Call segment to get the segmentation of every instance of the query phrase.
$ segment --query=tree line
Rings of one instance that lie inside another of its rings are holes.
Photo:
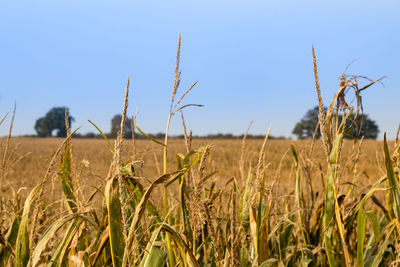
[[[34,127],[38,137],[50,137],[54,136],[61,137],[66,137],[67,132],[65,121],[65,115],[68,114],[68,121],[69,125],[76,120],[71,115],[66,107],[55,107],[50,110],[42,117],[37,120]],[[346,133],[346,138],[360,138],[363,136],[367,139],[376,139],[379,133],[379,129],[375,121],[369,118],[368,114],[363,114],[354,119],[354,116],[350,116],[346,121],[346,128],[349,129]],[[299,122],[297,122],[292,132],[298,139],[311,139],[316,133],[316,139],[320,138],[319,130],[317,129],[319,108],[316,106],[306,112]],[[111,120],[111,125],[110,132],[105,134],[109,138],[115,138],[120,130],[122,118],[122,114],[116,114]],[[240,135],[217,133],[219,134],[210,134],[203,136],[193,136],[193,138],[214,139],[242,139],[244,134]],[[131,139],[133,126],[130,119],[126,119],[125,124],[125,131],[124,136]],[[101,134],[91,132],[84,134],[77,133],[73,136],[80,138],[102,138]],[[248,134],[247,139],[263,139],[266,135],[256,135]],[[164,133],[159,133],[155,134],[148,134],[153,138],[160,139],[164,139]],[[147,138],[139,133],[135,132],[135,138],[140,139]],[[275,137],[270,135],[270,139],[288,139],[282,136]],[[171,136],[171,138],[184,138],[183,134],[175,136]],[[338,121],[340,123],[343,117],[339,114]]]

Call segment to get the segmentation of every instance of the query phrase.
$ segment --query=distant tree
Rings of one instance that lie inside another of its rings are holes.
[[[111,137],[116,137],[118,134],[121,128],[122,115],[120,114],[116,114],[111,120],[111,131],[110,133]],[[128,137],[131,136],[132,132],[131,120],[127,118],[126,117],[125,124],[125,131],[124,136]]]
[[[312,138],[316,127],[318,123],[318,121],[319,107],[317,106],[312,109],[308,110],[301,120],[297,123],[296,124],[292,132],[293,134],[297,136],[298,139],[305,139]],[[319,129],[316,134],[316,138],[318,139],[320,138],[320,134]]]
[[[84,137],[85,138],[96,138],[96,134],[92,132],[89,132],[85,134]]]
[[[46,121],[45,117],[39,118],[36,122],[34,127],[36,131],[38,136],[41,137],[46,137],[51,135],[51,131],[49,127],[48,123],[46,123]]]
[[[368,115],[369,114],[364,114],[359,116],[358,116],[356,120],[354,120],[354,116],[349,116],[349,119],[346,120],[346,128],[350,130],[345,131],[345,138],[355,138],[353,137],[361,138],[363,135],[365,139],[375,139],[377,138],[379,133],[379,129],[375,121],[371,120]],[[339,121],[339,123],[342,119],[340,115]],[[360,129],[360,125],[362,126]]]
[[[164,139],[165,138],[165,134],[160,132],[158,133],[156,133],[153,137],[156,139]]]
[[[367,114],[360,114],[355,121],[354,115],[350,115],[346,121],[345,134],[345,138],[360,138],[363,136],[367,139],[376,139],[379,133],[379,129],[375,121],[371,120]],[[319,106],[317,106],[312,109],[308,110],[301,120],[296,124],[292,132],[299,139],[305,139],[312,138],[316,127],[318,123]],[[321,137],[319,128],[316,133],[316,138],[318,139]],[[338,121],[340,125],[342,119],[342,115],[338,115]]]
[[[53,130],[57,130],[56,137],[67,137],[67,132],[65,124],[65,111],[66,107],[55,107],[48,111],[44,117],[39,118],[36,122],[34,127],[39,137],[48,137],[52,136]],[[74,121],[74,118],[70,115],[68,110],[69,125]]]

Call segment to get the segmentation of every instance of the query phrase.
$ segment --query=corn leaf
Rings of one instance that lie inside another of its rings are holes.
[[[395,176],[393,168],[391,159],[389,153],[388,146],[386,140],[386,132],[384,135],[384,148],[385,162],[387,173],[388,180],[390,185],[390,191],[393,198],[395,207],[394,208],[397,219],[400,223],[400,191],[397,178]]]
[[[158,237],[161,230],[161,226],[160,225],[153,233],[151,238],[146,247],[145,252],[145,253],[139,266],[142,267],[164,266],[165,262],[167,258],[167,252],[157,247],[156,248],[155,242]]]
[[[359,209],[357,219],[357,267],[363,267],[364,265],[364,244],[365,234],[366,221],[367,217],[363,210],[362,205]]]
[[[43,184],[39,184],[33,189],[25,201],[18,232],[16,243],[16,251],[15,262],[17,267],[27,266],[29,260],[30,252],[30,248],[28,232],[28,219],[29,213],[35,199],[41,189]]]
[[[127,243],[125,247],[122,256],[123,262],[121,262],[122,266],[127,266],[131,247],[135,231],[140,219],[142,216],[146,206],[146,204],[150,197],[151,193],[157,185],[166,182],[175,178],[183,173],[182,171],[176,171],[176,172],[165,174],[161,176],[152,182],[144,194],[136,208],[135,213],[133,217],[131,225],[130,225],[127,239]]]
[[[70,214],[66,216],[60,218],[53,222],[45,231],[39,239],[37,244],[35,248],[32,253],[32,256],[29,262],[29,265],[33,266],[37,266],[39,262],[41,254],[45,251],[47,243],[53,238],[56,236],[56,232],[72,220],[76,220],[80,218],[83,214],[76,213],[74,214]],[[68,230],[64,236],[64,237],[69,235]],[[69,229],[71,228],[70,226]]]
[[[393,227],[390,227],[388,232],[386,235],[385,241],[381,245],[378,253],[374,258],[373,263],[372,261],[371,267],[377,267],[381,265],[381,262],[383,258],[384,253],[391,242],[390,241],[391,234],[392,234],[395,228],[395,226],[391,226]]]
[[[88,120],[89,122],[90,123],[97,129],[102,136],[107,142],[110,147],[111,151],[114,152],[115,152],[115,148],[114,147],[109,140],[105,134],[101,131],[99,127],[90,120]]]
[[[291,148],[292,152],[295,159],[296,175],[295,189],[295,193],[298,211],[298,215],[299,223],[304,242],[307,246],[309,242],[309,239],[305,226],[303,215],[302,199],[301,182],[301,178],[300,167],[296,150],[295,149],[293,144],[292,143]]]
[[[83,218],[79,217],[77,219],[76,217],[66,231],[62,239],[54,253],[48,265],[48,267],[53,267],[62,266],[62,263],[66,261],[67,252],[70,244],[83,220]]]
[[[5,239],[5,244],[4,244],[0,253],[0,265],[5,266],[6,266],[9,258],[11,254],[14,254],[14,248],[16,241],[18,233],[20,219],[17,215],[13,220],[6,234]]]
[[[77,212],[77,204],[76,199],[73,192],[72,183],[71,171],[72,167],[71,165],[72,157],[70,140],[67,140],[65,147],[64,153],[61,158],[60,171],[60,178],[63,191],[67,202],[67,206],[69,207],[71,213]]]
[[[110,242],[112,262],[114,267],[118,267],[122,265],[123,258],[125,246],[125,239],[123,233],[123,229],[121,207],[118,186],[115,179],[110,179],[107,183],[105,189],[105,198],[107,206],[109,231]]]
[[[187,259],[186,254],[188,257],[188,261],[190,265],[196,267],[200,267],[200,265],[197,261],[195,257],[190,249],[177,232],[167,224],[163,224],[161,228],[162,231],[169,233],[172,238],[177,246],[180,253],[180,255],[182,259]]]

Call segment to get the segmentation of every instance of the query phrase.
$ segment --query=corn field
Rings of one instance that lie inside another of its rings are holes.
[[[104,137],[113,156],[107,175],[99,186],[82,195],[78,168],[74,158],[72,139],[76,131],[71,131],[66,117],[68,135],[55,152],[41,181],[25,198],[20,190],[11,195],[1,194],[0,266],[169,266],[337,266],[398,266],[400,253],[400,229],[399,146],[397,140],[390,149],[385,137],[382,149],[385,163],[383,177],[370,177],[375,183],[362,190],[355,190],[354,181],[362,178],[358,166],[363,140],[354,140],[354,154],[345,167],[342,160],[343,138],[350,131],[346,119],[362,116],[361,92],[381,80],[373,80],[361,87],[358,77],[342,75],[338,90],[325,113],[319,84],[316,57],[313,49],[314,72],[319,108],[319,128],[322,138],[322,145],[314,145],[321,141],[314,140],[308,150],[299,152],[293,144],[290,148],[292,160],[294,188],[283,196],[277,189],[280,179],[279,174],[271,181],[266,179],[266,172],[280,172],[270,169],[266,157],[269,131],[254,163],[246,155],[246,133],[243,138],[240,161],[229,167],[238,169],[241,175],[222,182],[214,180],[215,171],[209,166],[208,159],[213,149],[209,146],[192,147],[192,134],[186,131],[183,112],[186,108],[202,106],[196,104],[182,105],[185,96],[195,87],[196,83],[178,98],[180,79],[179,59],[181,42],[179,38],[173,89],[164,140],[153,139],[142,130],[133,116],[132,123],[135,129],[163,150],[162,174],[158,177],[147,177],[142,168],[145,163],[134,158],[124,159],[122,155],[124,130],[129,90],[129,79],[127,85],[120,134],[116,140],[109,140],[95,124],[91,122]],[[175,169],[168,169],[168,133],[171,120],[179,113],[184,127],[186,150],[176,154]],[[51,179],[51,169],[57,168],[57,186],[62,189],[63,201],[59,203],[49,201],[45,188]],[[4,182],[7,163],[12,152],[9,147],[12,125],[9,138],[2,148],[3,156],[0,172],[0,189]],[[316,164],[311,158],[316,149],[323,149],[323,164]],[[347,104],[348,95],[354,95],[355,106]],[[312,174],[314,169],[319,169],[319,178]],[[339,114],[345,118],[339,123]],[[159,198],[157,203],[151,200]]]

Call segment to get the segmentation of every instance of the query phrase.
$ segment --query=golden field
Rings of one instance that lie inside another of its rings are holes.
[[[184,140],[172,139],[168,141],[167,173],[183,172],[182,166],[177,165],[186,155],[190,155],[191,166],[181,182],[169,184],[167,195],[169,219],[160,226],[157,231],[164,231],[166,235],[157,234],[158,243],[151,246],[157,253],[142,251],[152,234],[165,205],[162,187],[155,188],[147,200],[147,212],[143,213],[133,243],[128,243],[131,237],[120,231],[119,241],[125,239],[138,259],[122,266],[169,266],[175,258],[167,259],[168,246],[173,251],[180,251],[180,246],[209,247],[202,252],[197,249],[192,256],[185,255],[188,266],[198,266],[202,263],[213,262],[220,266],[277,266],[294,266],[306,259],[312,267],[328,262],[318,234],[324,236],[321,210],[326,196],[329,171],[322,141],[300,140],[216,140],[194,139],[189,150]],[[70,145],[60,138],[11,138],[4,167],[2,191],[2,237],[18,244],[18,240],[10,238],[11,233],[6,222],[14,224],[12,218],[21,218],[17,214],[9,217],[15,207],[22,207],[22,200],[35,193],[38,185],[44,182],[41,195],[36,196],[40,202],[28,202],[34,209],[26,229],[31,251],[25,257],[27,265],[19,264],[17,251],[12,249],[7,255],[7,247],[1,246],[0,260],[7,266],[12,266],[12,253],[16,254],[16,266],[30,266],[32,259],[35,267],[59,259],[52,266],[121,266],[122,261],[110,258],[109,253],[123,253],[113,250],[110,239],[120,228],[108,228],[111,216],[118,216],[121,224],[125,215],[128,219],[128,224],[135,224],[135,220],[108,205],[107,189],[116,177],[109,170],[115,168],[115,154],[104,139],[71,139]],[[339,199],[347,199],[347,204],[341,206],[344,223],[349,234],[359,232],[358,227],[359,222],[348,224],[359,210],[364,197],[377,186],[372,185],[387,174],[382,141],[343,141],[337,168],[336,193]],[[149,140],[124,140],[121,147],[121,167],[130,166],[138,172],[129,174],[125,179],[132,179],[139,187],[130,193],[132,197],[153,189],[153,183],[163,177],[163,146]],[[378,226],[373,223],[379,216],[383,218],[390,212],[383,206],[385,199],[383,192],[374,191],[376,205],[368,201],[368,212],[376,213],[364,230],[370,232]],[[349,236],[346,242],[350,251],[358,251],[357,238]],[[69,235],[70,231],[74,231],[74,239],[57,245],[58,241]],[[379,253],[369,257],[375,262],[388,261]],[[305,255],[297,254],[297,246],[302,246],[307,242]],[[61,245],[67,248],[61,255],[51,253]],[[59,222],[71,217],[62,228],[53,229]],[[77,211],[68,201],[69,197],[79,204]],[[96,221],[94,230],[90,224],[89,213]],[[7,147],[7,138],[1,138],[1,148]],[[263,214],[260,222],[252,216],[259,212]],[[66,161],[66,154],[71,151],[73,161]],[[365,247],[366,251],[384,247],[385,243],[380,247]],[[132,205],[137,208],[141,205],[138,198]],[[236,232],[236,242],[232,243],[232,231]],[[79,245],[79,238],[84,238],[88,243]],[[382,223],[380,235],[388,228]],[[284,242],[276,250],[274,242]],[[247,238],[259,235],[260,241]],[[174,242],[168,241],[168,233],[172,235]],[[80,216],[85,217],[88,222],[79,221]],[[54,153],[60,148],[62,152],[54,157]],[[67,162],[68,176],[63,172]],[[70,182],[65,185],[65,177],[70,177]],[[240,255],[232,256],[235,251],[241,251]],[[352,254],[354,262],[358,260],[356,254]],[[257,212],[253,210],[258,205],[261,210]],[[252,224],[266,234],[252,228]],[[257,248],[258,241],[265,246]],[[307,233],[302,242],[302,232]],[[54,165],[49,168],[49,163],[53,160]],[[337,250],[342,246],[336,242]],[[392,148],[395,142],[388,142]],[[295,154],[299,159],[296,165]],[[295,216],[299,211],[302,217]],[[336,258],[345,261],[340,255]],[[268,239],[276,241],[265,243]],[[295,207],[304,207],[302,211]],[[46,240],[49,230],[51,234]]]
[[[11,138],[10,150],[15,150],[12,160],[8,163],[10,167],[3,182],[4,184],[3,191],[12,188],[16,190],[22,187],[26,187],[28,191],[42,181],[51,158],[64,139],[60,138]],[[314,163],[313,176],[315,183],[320,184],[320,172],[316,165],[325,163],[325,156],[321,148],[321,141],[317,141],[310,158],[308,155],[312,142],[311,140],[268,140],[265,149],[266,153],[265,162],[268,166],[266,171],[267,181],[271,181],[278,176],[282,182],[281,187],[283,194],[288,193],[289,188],[293,188],[295,178],[293,157],[289,146],[294,145],[299,154],[303,154],[304,160],[310,160]],[[355,180],[351,169],[354,156],[357,152],[359,143],[347,140],[344,145],[344,151],[341,159],[344,163],[344,176],[340,178],[342,182],[355,182],[358,187],[364,187],[374,182],[385,174],[382,141],[364,140],[360,151],[357,169],[359,178]],[[74,162],[75,168],[81,172],[81,183],[95,185],[105,181],[113,155],[106,141],[102,139],[72,139]],[[239,163],[242,150],[242,140],[235,139],[229,140],[214,140],[194,139],[192,145],[194,149],[204,146],[210,146],[209,171],[216,171],[212,178],[222,184],[234,177],[240,183],[244,183],[241,178],[239,167]],[[125,140],[122,149],[123,159],[127,162],[132,160],[141,162],[144,172],[144,180],[151,181],[162,174],[162,147],[150,141],[140,140],[135,141],[135,156],[132,140]],[[177,170],[176,157],[177,153],[185,154],[186,150],[184,140],[172,139],[169,141],[168,170],[173,171]],[[263,140],[246,140],[245,149],[246,169],[251,164],[256,166]],[[58,163],[52,171],[53,177],[58,171]],[[55,190],[61,190],[59,185],[55,185]],[[6,142],[5,137],[0,142]]]

